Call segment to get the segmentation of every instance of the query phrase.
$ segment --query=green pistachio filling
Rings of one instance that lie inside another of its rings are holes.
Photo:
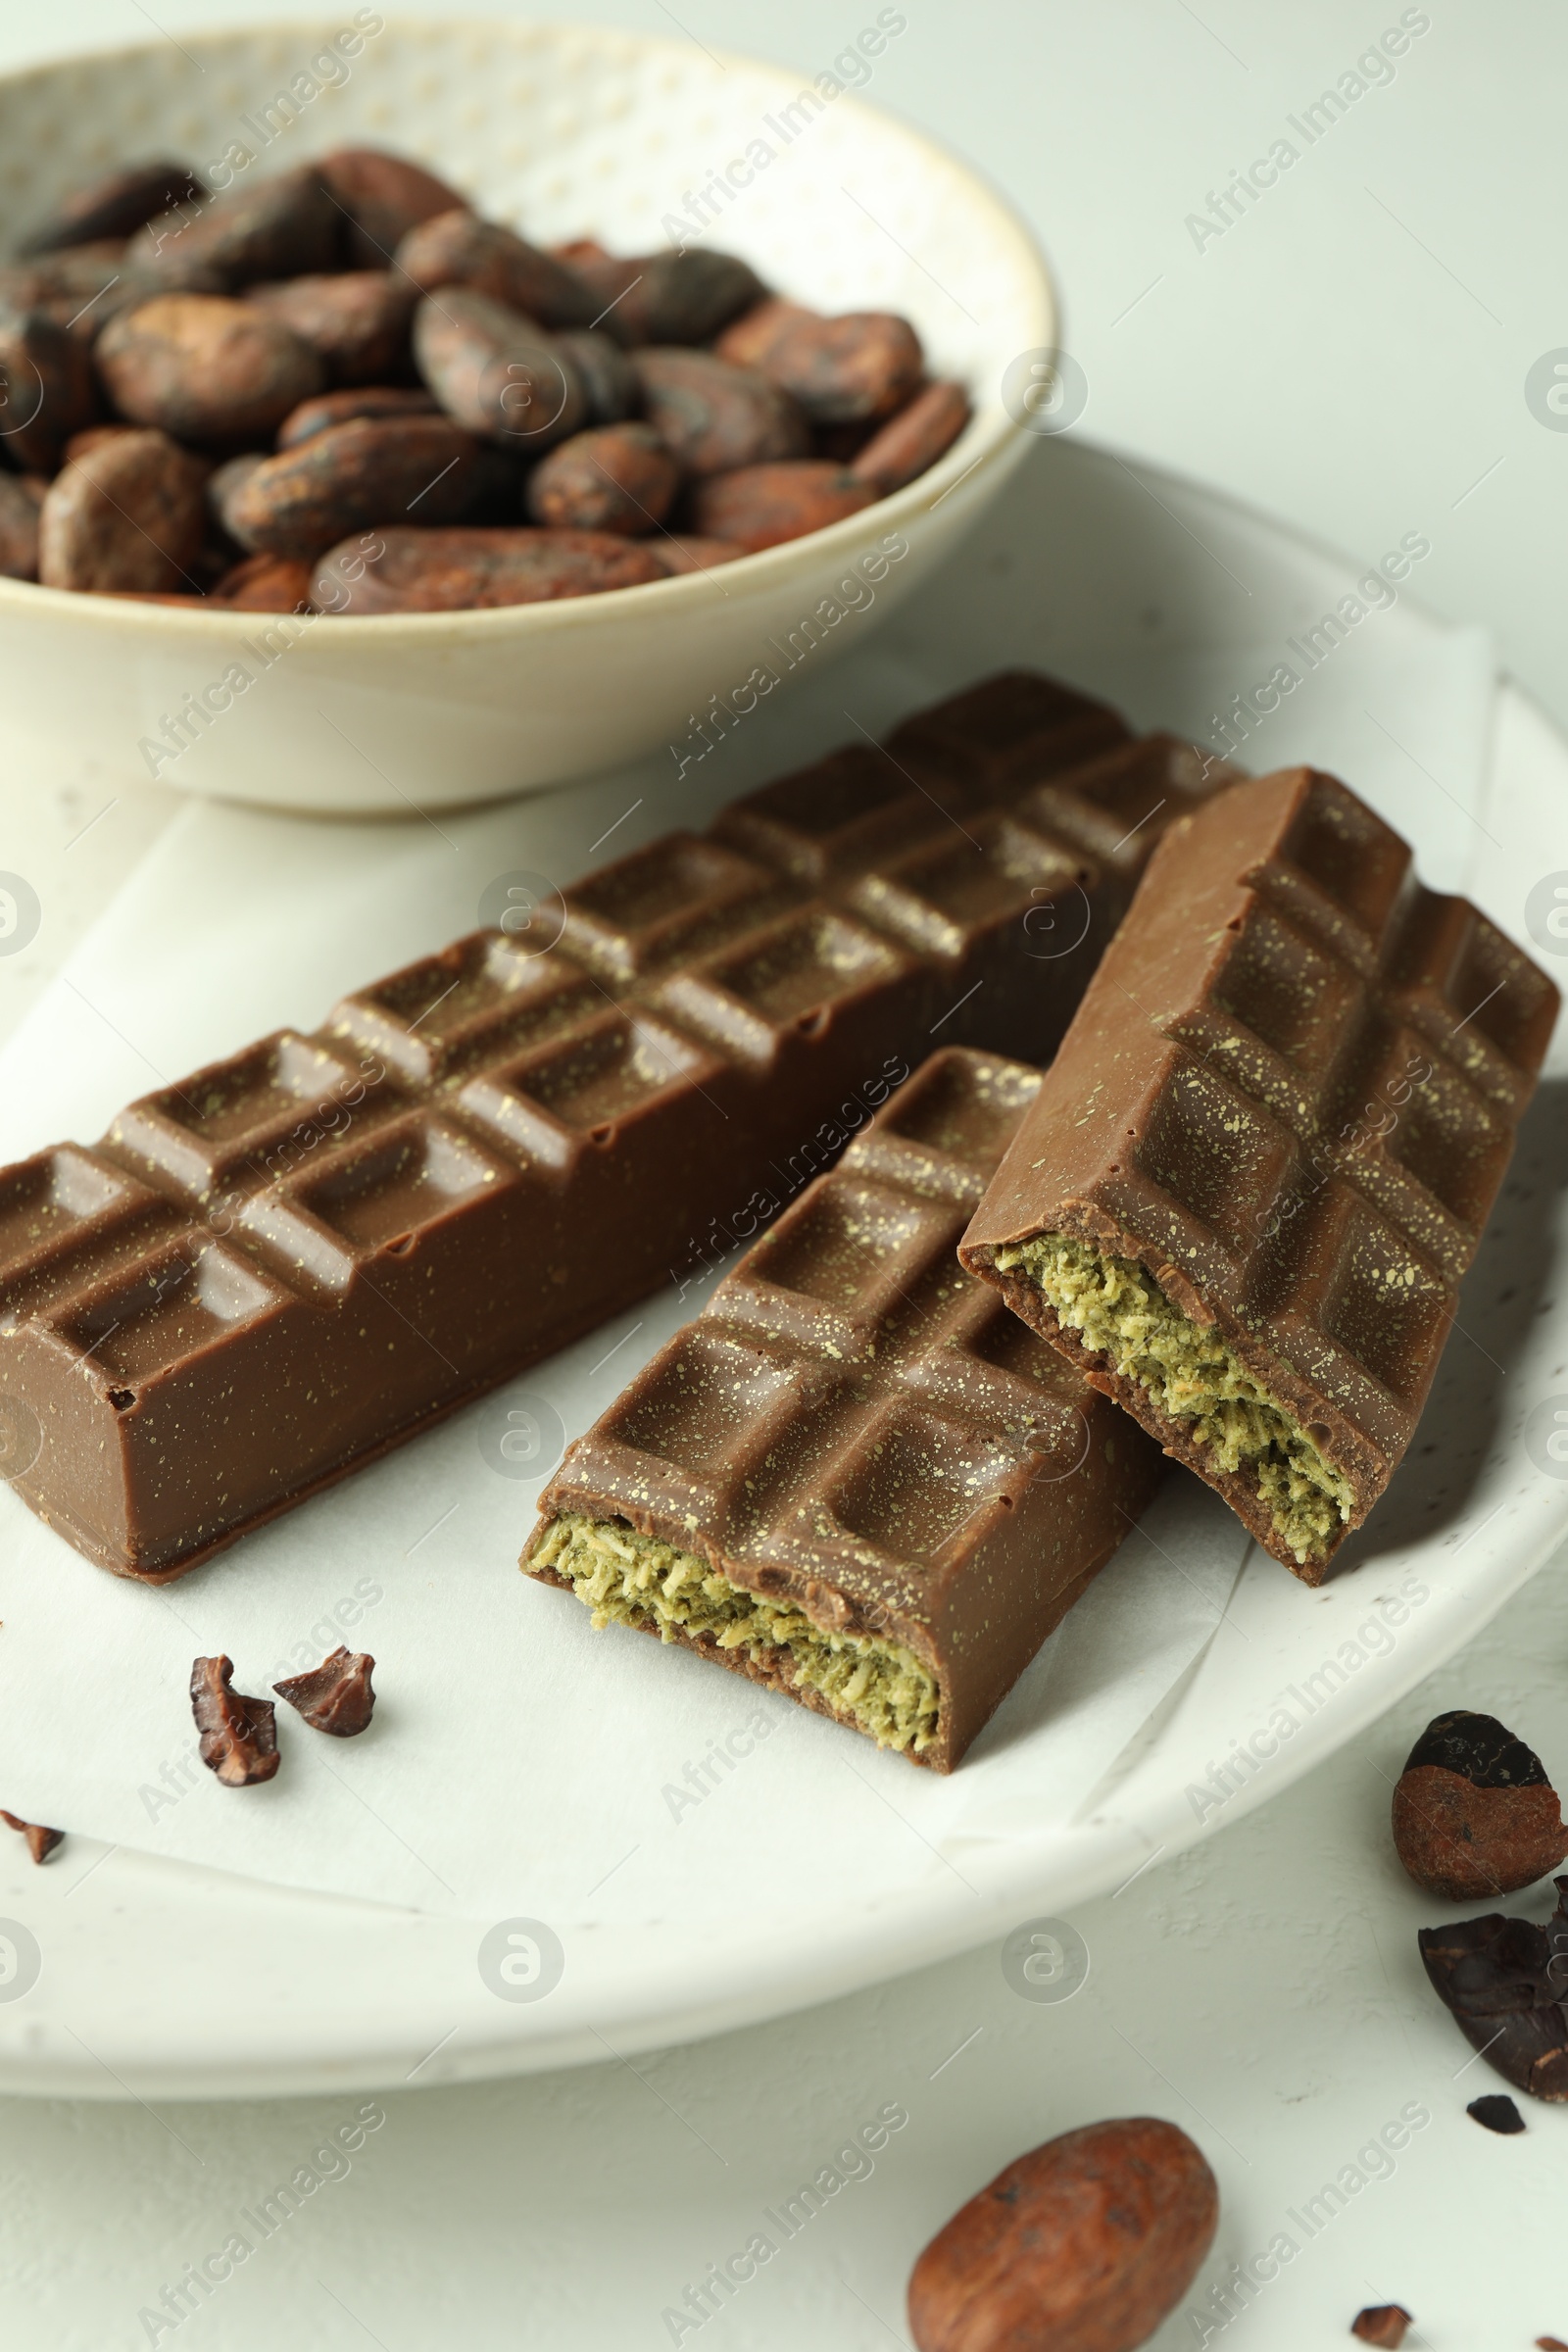
[[[1350,1516],[1354,1495],[1348,1481],[1321,1452],[1296,1418],[1249,1373],[1216,1330],[1199,1325],[1177,1308],[1139,1262],[1102,1252],[1063,1235],[1047,1235],[996,1252],[998,1271],[1019,1271],[1040,1290],[1064,1327],[1081,1335],[1085,1348],[1107,1360],[1109,1370],[1144,1387],[1162,1414],[1194,1423],[1193,1438],[1219,1470],[1251,1476],[1277,1534],[1299,1564],[1322,1558]]]
[[[710,1639],[723,1649],[742,1649],[771,1672],[783,1668],[783,1680],[818,1691],[829,1706],[886,1747],[923,1753],[936,1738],[939,1706],[937,1686],[928,1667],[907,1647],[874,1636],[825,1631],[788,1601],[777,1602],[735,1584],[694,1556],[615,1520],[591,1520],[577,1513],[562,1513],[554,1519],[527,1565],[550,1569],[566,1580],[591,1610],[596,1631],[612,1621],[657,1631],[662,1641]]]

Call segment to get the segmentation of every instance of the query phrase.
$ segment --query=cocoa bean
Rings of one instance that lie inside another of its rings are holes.
[[[254,282],[332,270],[339,260],[344,218],[314,166],[305,167],[220,194],[202,205],[176,207],[149,220],[131,240],[126,259],[151,270],[162,281],[194,264],[219,270],[229,292]]]
[[[578,430],[585,423],[587,403],[580,379],[558,347],[527,318],[488,295],[451,284],[420,301],[415,316],[414,346],[419,372],[448,415],[470,431],[532,455]]]
[[[266,462],[266,452],[250,451],[234,456],[213,469],[207,480],[205,494],[208,516],[227,540],[221,519],[223,508],[236,492],[240,484],[261,465]]]
[[[1557,1909],[1544,1926],[1493,1911],[1476,1919],[1419,1933],[1418,1943],[1430,1982],[1474,2048],[1511,2084],[1546,2101],[1568,2102],[1568,1877],[1556,1878]]]
[[[380,385],[406,368],[409,357],[409,333],[417,292],[402,277],[389,271],[365,270],[326,275],[309,275],[250,287],[244,299],[288,326],[319,355],[330,382],[340,385]]]
[[[324,370],[318,355],[287,326],[245,303],[219,296],[174,294],[158,297],[115,318],[100,337],[95,352],[98,370],[118,410],[135,422],[157,425],[186,440],[216,445],[254,444],[269,438],[281,419],[305,398],[322,389]]]
[[[1213,2240],[1218,2215],[1218,2187],[1201,2153],[1182,2130],[1155,2118],[1109,2121],[1068,2132],[1016,2160],[966,2204],[927,2245],[914,2267],[907,2295],[910,2329],[919,2352],[1129,2352],[1152,2334],[1189,2286]]]
[[[581,380],[587,404],[588,423],[600,425],[617,422],[631,416],[640,403],[640,386],[625,351],[610,335],[595,329],[564,330],[555,337],[556,344]]]
[[[1396,1854],[1407,1873],[1424,1890],[1456,1903],[1522,1890],[1568,1860],[1568,1836],[1557,1797],[1536,1753],[1490,1715],[1456,1710],[1433,1720],[1412,1750],[1393,1796],[1393,1832]]]
[[[211,592],[211,600],[231,610],[276,612],[290,612],[309,609],[311,565],[301,561],[265,553],[250,556],[221,575]]]
[[[769,379],[703,352],[659,347],[635,352],[633,360],[647,416],[685,472],[701,476],[804,455],[809,443],[805,419],[791,398]]]
[[[791,463],[752,466],[702,480],[694,485],[691,503],[691,525],[698,534],[735,541],[750,553],[801,537],[862,510],[876,499],[872,488],[854,473],[827,461],[802,460]]]
[[[376,148],[342,148],[318,159],[316,167],[326,189],[346,217],[346,258],[353,267],[387,268],[402,238],[420,221],[464,204],[462,196],[420,166]]]
[[[924,357],[915,331],[898,315],[866,312],[825,317],[794,304],[780,301],[763,304],[734,323],[715,345],[720,356],[760,371],[787,389],[812,423],[833,424],[884,418],[903,407],[920,384]]]
[[[547,527],[609,531],[635,538],[652,530],[663,519],[674,500],[680,477],[675,462],[651,426],[634,421],[582,432],[556,446],[534,469],[527,486],[528,514]]]
[[[439,405],[432,394],[421,387],[368,385],[320,395],[304,402],[287,416],[277,429],[275,441],[278,451],[293,447],[318,432],[359,416],[377,418],[439,414]]]
[[[356,419],[331,427],[247,470],[222,502],[220,518],[228,534],[245,549],[309,560],[367,525],[402,522],[416,505],[433,525],[464,514],[471,502],[480,450],[473,439],[444,416]]]
[[[0,270],[0,303],[15,310],[37,309],[90,349],[109,320],[121,312],[169,291],[222,292],[221,274],[197,263],[161,275],[126,261],[123,240],[109,240],[74,248],[32,264]]]
[[[20,470],[53,472],[67,441],[95,416],[96,402],[89,353],[61,323],[37,310],[0,314],[0,440],[9,459]]]
[[[588,326],[600,307],[590,287],[567,267],[506,228],[461,207],[429,219],[410,231],[398,247],[395,266],[413,285],[427,294],[462,284],[545,325]]]
[[[665,578],[664,568],[647,547],[613,535],[594,532],[467,528],[442,529],[395,528],[378,532],[383,552],[354,584],[351,608],[354,614],[484,609],[588,595]],[[342,581],[359,550],[357,541],[329,550],[313,575],[312,601],[325,610],[343,610]]]
[[[39,577],[44,586],[98,592],[168,593],[192,584],[190,572],[201,549],[205,519],[203,492],[208,466],[156,428],[123,427],[107,433],[62,470],[46,493],[39,519]]]
[[[109,239],[125,239],[150,220],[176,205],[201,202],[206,190],[190,167],[173,161],[160,160],[115,172],[69,196],[52,216],[26,235],[17,249],[23,257],[32,257]]]
[[[0,576],[31,581],[37,578],[39,506],[22,480],[10,473],[0,473]]]
[[[736,542],[679,534],[663,534],[650,543],[650,551],[660,560],[668,574],[675,576],[697,571],[706,572],[720,564],[739,560],[748,552]]]
[[[627,348],[655,345],[688,346],[708,343],[733,317],[766,297],[766,289],[750,266],[731,254],[700,248],[681,253],[669,251],[639,257],[614,257],[587,245],[565,249],[566,258],[595,293],[599,322]]]
[[[961,432],[970,416],[970,403],[963,385],[941,380],[918,391],[907,405],[879,428],[850,462],[850,469],[881,496],[889,495],[929,468]]]

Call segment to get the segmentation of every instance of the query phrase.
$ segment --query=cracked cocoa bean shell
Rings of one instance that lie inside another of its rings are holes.
[[[0,575],[23,580],[37,579],[39,501],[22,479],[10,473],[0,473]]]
[[[158,426],[180,439],[215,446],[254,445],[270,438],[275,427],[299,403],[323,388],[324,369],[318,355],[286,325],[246,303],[219,296],[170,293],[118,316],[99,338],[95,355],[99,372],[118,411],[134,422]]]
[[[868,484],[879,497],[888,496],[927,470],[962,432],[971,413],[967,390],[957,382],[941,381],[924,386],[904,408],[882,424],[849,461],[850,470]]]
[[[654,530],[667,514],[680,483],[679,467],[654,429],[647,423],[629,422],[578,433],[550,451],[529,475],[526,506],[531,518],[548,527],[609,531],[635,538]]]
[[[646,546],[608,533],[463,527],[444,529],[397,528],[378,532],[384,550],[373,565],[364,567],[347,608],[338,587],[345,559],[354,559],[354,541],[329,551],[317,567],[312,586],[312,601],[329,610],[350,610],[354,614],[483,609],[596,594],[665,578],[665,568]]]
[[[600,308],[591,288],[566,265],[504,227],[461,207],[429,219],[411,230],[398,247],[395,267],[407,281],[427,295],[457,284],[488,297],[546,326],[587,327]]]
[[[1511,2084],[1547,2101],[1568,2102],[1568,1877],[1554,1880],[1559,1898],[1555,1912],[1544,1926],[1494,1912],[1468,1922],[1420,1932],[1418,1943],[1430,1982],[1474,2048]]]
[[[1182,2130],[1156,2118],[1107,2121],[1066,2133],[1018,2159],[967,2203],[927,2245],[913,2268],[908,2292],[909,2327],[918,2352],[1129,2352],[1152,2335],[1186,2291],[1212,2243],[1218,2217],[1218,2186],[1200,2151]]]
[[[441,409],[434,396],[424,388],[371,384],[320,395],[305,402],[287,416],[276,430],[275,447],[280,452],[296,446],[314,434],[358,417],[382,418],[438,415]]]
[[[805,457],[810,443],[806,420],[790,397],[767,378],[704,352],[673,348],[653,348],[633,353],[633,366],[641,388],[644,413],[686,475],[705,476],[761,464]]]
[[[401,240],[414,227],[434,215],[464,206],[463,197],[428,171],[397,155],[371,148],[341,148],[318,159],[316,168],[327,191],[346,217],[346,259],[354,266],[372,269],[388,267]]]
[[[785,387],[813,424],[852,423],[885,418],[906,405],[921,382],[924,363],[920,341],[908,321],[894,314],[864,312],[826,317],[791,302],[765,302],[730,326],[715,345],[718,355],[759,370]]]
[[[220,523],[239,547],[310,561],[348,535],[373,524],[402,523],[416,505],[432,525],[464,515],[473,496],[481,452],[475,440],[444,416],[356,419],[326,429],[246,470],[220,506]]]
[[[369,1726],[375,1701],[370,1676],[375,1662],[369,1653],[351,1653],[341,1644],[318,1668],[274,1684],[273,1690],[298,1711],[311,1727],[335,1738],[356,1737]]]
[[[192,169],[184,164],[161,159],[120,170],[74,192],[47,219],[24,237],[16,250],[24,257],[37,256],[109,239],[124,240],[151,219],[177,205],[199,203],[206,192]]]
[[[362,270],[323,275],[304,275],[280,282],[256,284],[247,290],[245,300],[286,325],[319,355],[329,380],[336,385],[382,385],[406,368],[410,355],[410,329],[417,293],[406,280],[392,271]]]
[[[308,165],[270,178],[263,178],[215,196],[197,207],[177,207],[149,220],[128,243],[126,259],[165,279],[196,265],[219,271],[228,292],[261,281],[332,270],[340,260],[344,217],[314,166]]]
[[[791,463],[752,466],[697,482],[691,498],[691,523],[695,533],[734,541],[750,553],[801,537],[863,510],[876,500],[871,487],[848,469],[825,461],[802,460]]]
[[[414,346],[418,371],[447,414],[466,429],[524,455],[537,455],[584,426],[588,403],[579,377],[559,347],[527,318],[494,298],[466,286],[450,285],[420,301],[415,316]]]
[[[85,347],[55,318],[38,310],[0,313],[0,423],[7,457],[20,470],[52,473],[68,440],[93,418],[97,408],[90,357]]]
[[[190,588],[206,526],[205,490],[209,466],[157,428],[125,426],[106,429],[66,466],[47,489],[39,518],[39,579],[47,587],[92,592],[171,593]]]
[[[201,1760],[225,1787],[246,1787],[269,1781],[276,1774],[280,1761],[276,1739],[274,1703],[232,1690],[232,1660],[223,1654],[194,1659],[190,1684],[192,1711],[198,1733]]]
[[[1493,1716],[1455,1710],[1434,1719],[1413,1748],[1393,1795],[1393,1840],[1402,1866],[1418,1886],[1448,1901],[1465,1902],[1517,1891],[1543,1878],[1568,1858],[1568,1828],[1562,1820],[1559,1801],[1536,1753]]]

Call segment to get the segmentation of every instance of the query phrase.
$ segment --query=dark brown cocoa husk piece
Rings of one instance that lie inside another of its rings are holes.
[[[372,524],[427,519],[433,524],[456,519],[469,511],[481,450],[473,438],[442,416],[354,419],[324,431],[248,470],[220,508],[223,528],[244,549],[311,560],[352,533]]]
[[[582,432],[556,446],[533,470],[526,489],[529,516],[546,527],[602,530],[637,538],[655,529],[667,515],[680,482],[679,467],[653,427],[636,421]]]
[[[0,1808],[0,1823],[24,1837],[31,1859],[35,1865],[43,1865],[63,1841],[66,1833],[53,1828],[27,1822],[6,1810]]]
[[[363,270],[324,275],[306,275],[275,283],[260,283],[248,289],[245,299],[288,326],[319,355],[331,382],[340,385],[380,385],[403,369],[409,361],[411,324],[417,294],[405,278],[391,271]]]
[[[718,565],[740,560],[748,551],[737,542],[701,537],[691,534],[662,533],[648,543],[649,549],[671,576],[710,570]]]
[[[305,399],[323,389],[324,369],[318,355],[287,326],[247,303],[217,296],[170,293],[118,316],[100,336],[95,353],[99,372],[117,409],[134,422],[159,426],[180,439],[208,445],[252,446],[270,438],[279,421]]]
[[[1466,2113],[1488,2130],[1499,2134],[1513,2135],[1524,2132],[1528,2128],[1514,2100],[1506,2094],[1486,2094],[1468,2103]]]
[[[424,387],[377,385],[372,384],[345,389],[313,397],[288,415],[276,430],[275,445],[278,453],[294,447],[315,434],[358,417],[380,418],[440,415],[440,403]]]
[[[97,407],[89,352],[58,320],[37,310],[0,313],[0,421],[4,422],[6,455],[19,470],[53,473],[66,442],[93,418]]]
[[[1402,2343],[1407,2329],[1411,2324],[1411,2314],[1398,2304],[1363,2308],[1352,2322],[1349,2332],[1364,2342],[1396,2352]]]
[[[647,583],[668,575],[647,546],[606,533],[484,528],[424,529],[392,527],[378,532],[383,552],[357,583],[350,610],[355,617],[369,613],[482,609],[582,596]],[[355,542],[329,550],[313,575],[312,602],[336,610],[343,604],[336,588],[339,559],[354,557]]]
[[[1568,1878],[1557,1878],[1558,1908],[1544,1927],[1497,1913],[1418,1934],[1419,1948],[1431,1983],[1468,2039],[1494,2069],[1517,2088],[1551,2102],[1568,2102]]]
[[[732,254],[699,248],[682,253],[667,251],[637,257],[613,257],[588,242],[563,249],[564,257],[594,292],[594,319],[625,346],[665,345],[691,346],[709,343],[735,317],[766,297],[767,290],[749,265]]]
[[[408,231],[432,216],[463,205],[463,197],[426,170],[399,156],[371,148],[342,148],[318,159],[316,167],[324,187],[346,217],[345,258],[351,266],[371,269],[390,267],[395,250]]]
[[[800,537],[866,509],[876,498],[869,486],[849,470],[823,461],[802,460],[791,463],[753,466],[697,482],[692,493],[690,519],[694,530],[701,535],[731,539],[751,553]]]
[[[310,609],[311,565],[303,561],[264,553],[250,556],[221,574],[212,588],[210,601],[231,610],[289,612]]]
[[[849,461],[851,470],[881,496],[889,495],[929,468],[962,431],[971,415],[968,393],[959,382],[942,381],[928,385],[914,395],[907,406],[887,420]]]
[[[1096,2124],[1064,2134],[1015,2161],[964,2206],[927,2245],[913,2268],[908,2292],[909,2328],[919,2352],[1130,2352],[1152,2335],[1185,2293],[1213,2241],[1218,2216],[1218,2191],[1209,2166],[1188,2134],[1163,2120],[1139,2118]]]
[[[273,1701],[240,1693],[231,1689],[233,1666],[226,1654],[195,1658],[190,1683],[192,1711],[198,1732],[201,1760],[225,1787],[238,1788],[271,1780],[279,1765]]]
[[[567,329],[555,336],[556,345],[581,379],[587,405],[587,421],[594,426],[617,422],[631,416],[640,404],[641,390],[634,370],[621,345],[600,329]]]
[[[368,1653],[351,1653],[341,1644],[315,1669],[272,1685],[275,1693],[296,1709],[311,1727],[333,1737],[346,1738],[363,1733],[371,1721],[374,1703],[371,1674],[375,1661]]]
[[[763,304],[733,324],[715,345],[720,356],[761,371],[789,391],[812,424],[849,423],[886,418],[906,405],[921,381],[924,362],[920,341],[906,320],[894,314],[868,312],[827,317],[783,301]]]
[[[1467,1711],[1454,1711],[1436,1718],[1414,1746],[1393,1795],[1393,1839],[1401,1864],[1418,1886],[1446,1900],[1464,1902],[1520,1890],[1568,1861],[1568,1829],[1539,1757],[1494,1717]]]
[[[791,398],[767,378],[703,352],[663,347],[638,351],[632,356],[647,416],[686,474],[704,476],[766,463],[804,457],[810,445],[806,421]]]
[[[420,301],[415,317],[414,347],[420,374],[449,416],[467,429],[522,454],[537,455],[581,428],[586,419],[587,399],[575,371],[559,347],[527,318],[494,298],[465,286],[449,285]]]
[[[126,258],[165,278],[196,264],[219,270],[230,292],[259,281],[332,270],[339,263],[345,217],[328,193],[315,166],[305,166],[271,178],[263,178],[219,195],[200,207],[176,207],[149,220],[130,241]]]
[[[426,294],[460,284],[501,303],[545,326],[587,327],[600,308],[591,288],[570,269],[507,228],[461,207],[429,219],[409,232],[398,247],[394,267],[414,287]]]
[[[23,580],[37,579],[39,502],[20,478],[10,473],[0,473],[0,575]]]
[[[191,167],[164,159],[119,170],[69,196],[55,213],[24,238],[17,249],[23,257],[38,256],[108,239],[126,239],[148,220],[179,204],[199,204],[207,193]]]
[[[167,593],[190,587],[206,525],[204,494],[208,466],[156,427],[121,427],[106,432],[64,467],[48,489],[39,517],[39,578],[44,586],[92,592]]]

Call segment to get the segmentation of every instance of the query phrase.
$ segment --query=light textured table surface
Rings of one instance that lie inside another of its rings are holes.
[[[1403,2301],[1431,2352],[1518,2347],[1568,2329],[1561,2212],[1568,2116],[1532,2104],[1526,2138],[1494,2139],[1464,2117],[1464,2100],[1496,2085],[1426,1990],[1414,1931],[1440,1914],[1404,1882],[1388,1847],[1388,1786],[1420,1724],[1449,1703],[1495,1710],[1568,1772],[1568,1601],[1550,1570],[1393,1719],[1254,1816],[1075,1916],[1093,1970],[1067,2004],[1018,1999],[991,1949],[762,2030],[619,2066],[481,2088],[389,2096],[352,2157],[312,2159],[362,2102],[337,2098],[234,2107],[0,2105],[0,2337],[26,2352],[182,2343],[629,2352],[639,2344],[869,2347],[904,2339],[903,2286],[912,2255],[953,2208],[1021,2149],[1097,2116],[1155,2111],[1193,2131],[1219,2174],[1225,2213],[1214,2253],[1161,2345],[1216,2340],[1215,2285],[1285,2233],[1296,2249],[1271,2281],[1232,2299],[1226,2345],[1331,2346],[1362,2303]],[[1539,0],[1366,11],[1329,0],[1290,16],[1260,0],[1117,0],[1093,10],[1033,0],[911,0],[865,95],[932,129],[1006,190],[1038,228],[1057,274],[1094,437],[1219,484],[1338,545],[1369,556],[1412,529],[1431,537],[1426,600],[1494,629],[1501,662],[1565,719],[1563,479],[1568,440],[1531,410],[1526,375],[1568,338],[1555,198],[1568,27]],[[0,964],[0,1032],[7,1031],[171,809],[169,797],[63,796],[42,774],[0,777],[0,867],[29,876],[45,908],[37,940]],[[812,76],[877,11],[831,4],[557,0],[553,11],[760,52]],[[886,2106],[908,2115],[879,2155],[700,2328],[663,2317]],[[73,0],[66,8],[0,16],[0,64],[157,35],[137,0]],[[1288,126],[1400,19],[1429,18],[1396,67],[1311,142]],[[261,2242],[176,2330],[137,2316],[236,2230]],[[1216,235],[1194,225],[1235,174],[1285,137],[1300,151],[1289,171]],[[305,2165],[329,2177],[266,2239],[240,2216]],[[159,2],[170,34],[300,10]],[[1427,2113],[1389,2176],[1363,2149],[1400,2113]],[[1347,2200],[1315,2232],[1296,2217],[1336,2179]]]

